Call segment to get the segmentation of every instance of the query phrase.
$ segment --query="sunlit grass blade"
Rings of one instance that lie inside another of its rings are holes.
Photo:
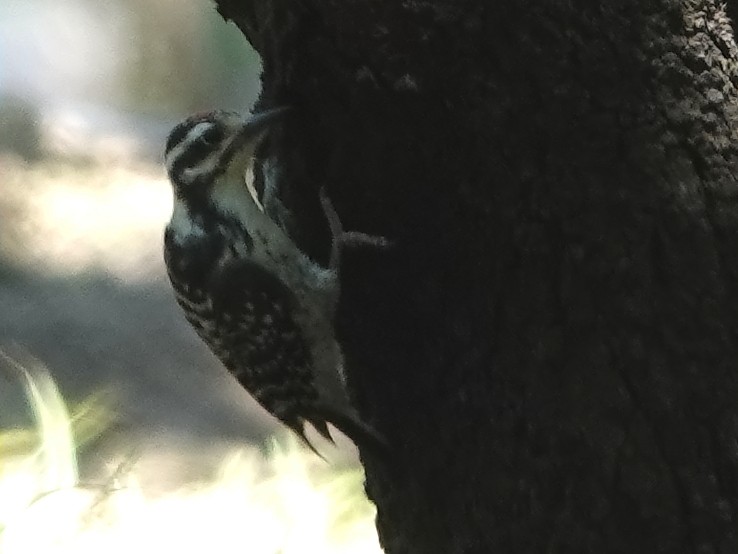
[[[318,458],[288,433],[272,440],[264,453],[255,447],[239,448],[217,461],[212,478],[152,494],[141,484],[152,478],[145,470],[154,471],[154,481],[160,479],[173,459],[187,460],[188,449],[167,454],[157,451],[139,452],[136,456],[113,454],[119,461],[111,464],[108,476],[95,483],[78,481],[75,452],[81,441],[96,449],[95,439],[106,432],[102,425],[112,425],[112,416],[105,406],[106,393],[95,394],[69,410],[45,366],[24,356],[22,362],[1,353],[5,368],[21,379],[38,430],[0,430],[0,550],[3,554],[50,553],[82,554],[105,551],[110,554],[159,551],[175,551],[183,554],[207,551],[244,551],[256,554],[296,554],[301,552],[380,554],[373,522],[374,510],[362,491],[363,474],[356,465],[337,467]]]
[[[38,485],[45,490],[52,490],[74,486],[77,480],[77,467],[76,452],[70,417],[61,395],[47,368],[39,361],[27,356],[27,363],[24,364],[0,350],[0,361],[21,379],[27,400],[30,405],[40,437],[39,446],[44,468],[43,477]]]

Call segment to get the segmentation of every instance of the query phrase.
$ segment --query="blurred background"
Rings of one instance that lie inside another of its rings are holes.
[[[171,196],[161,163],[163,144],[170,129],[188,113],[220,107],[247,111],[258,93],[259,59],[233,25],[225,23],[208,0],[3,0],[0,4],[0,302],[0,340],[25,350],[48,366],[63,396],[74,402],[103,387],[116,392],[121,425],[133,432],[199,435],[208,437],[258,438],[264,435],[267,419],[251,413],[253,404],[229,379],[184,322],[167,284],[162,259],[162,231],[170,213]],[[29,416],[18,387],[3,382],[0,401],[0,423],[18,422]]]
[[[259,59],[233,24],[225,23],[209,0],[1,0],[0,9],[0,352],[0,480],[4,463],[18,453],[9,447],[21,430],[36,430],[35,455],[43,448],[44,403],[64,406],[57,414],[72,441],[75,482],[95,482],[109,474],[111,459],[135,460],[138,481],[145,490],[171,491],[211,474],[226,453],[250,444],[263,445],[276,428],[273,422],[224,371],[186,324],[170,292],[162,261],[162,233],[170,212],[171,196],[161,162],[165,137],[175,124],[189,113],[217,108],[247,112],[259,93]],[[35,483],[35,496],[49,492]],[[87,429],[84,442],[78,429]],[[4,530],[0,505],[0,534]],[[87,419],[81,428],[75,418]]]

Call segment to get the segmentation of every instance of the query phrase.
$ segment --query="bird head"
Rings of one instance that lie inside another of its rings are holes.
[[[206,194],[221,176],[231,176],[242,181],[243,176],[252,159],[256,146],[272,124],[283,116],[288,109],[283,107],[257,113],[245,120],[238,113],[225,111],[214,111],[191,116],[174,128],[167,139],[165,151],[165,165],[176,196],[184,198]]]

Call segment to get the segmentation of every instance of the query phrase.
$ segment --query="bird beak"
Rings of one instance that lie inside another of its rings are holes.
[[[291,109],[287,106],[286,106],[276,108],[253,114],[245,123],[241,132],[246,132],[253,136],[265,131],[271,124],[280,119]]]
[[[268,130],[270,126],[281,119],[290,109],[289,107],[280,107],[256,113],[246,120],[237,133],[234,139],[241,144],[252,141],[260,136]]]
[[[245,154],[245,158],[250,159],[254,149],[259,140],[269,128],[273,124],[281,119],[291,108],[286,106],[272,109],[260,112],[254,114],[243,123],[239,124],[234,134],[226,147],[225,158],[230,160],[239,155]]]

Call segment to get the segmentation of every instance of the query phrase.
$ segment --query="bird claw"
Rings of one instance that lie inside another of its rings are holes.
[[[345,231],[339,238],[343,246],[360,247],[365,246],[383,249],[391,247],[393,243],[388,239],[379,235],[373,235],[356,231]]]
[[[392,246],[392,242],[382,236],[369,234],[357,231],[345,231],[338,215],[326,191],[325,186],[322,186],[319,191],[319,196],[323,212],[328,222],[332,239],[332,247],[329,268],[337,272],[340,266],[340,259],[343,247],[372,247],[382,249],[388,248]]]

